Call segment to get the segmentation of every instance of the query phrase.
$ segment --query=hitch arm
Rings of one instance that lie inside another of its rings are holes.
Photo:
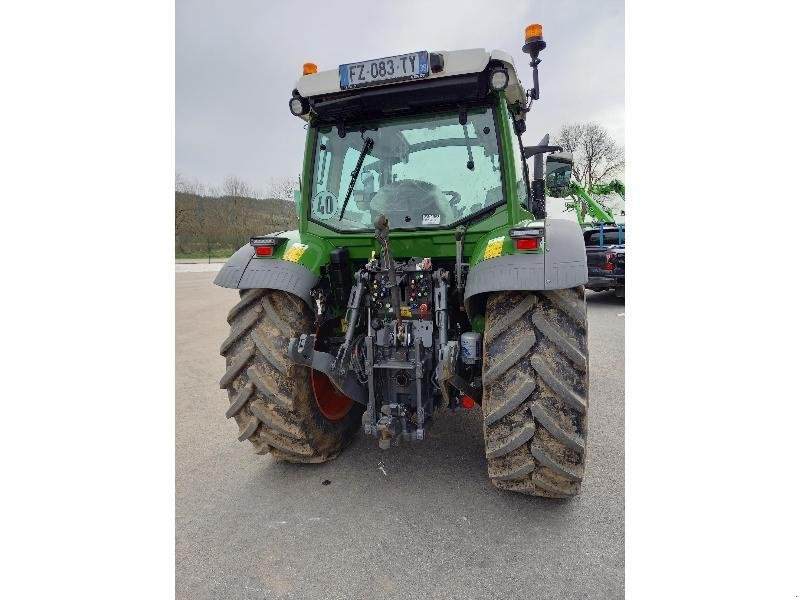
[[[304,334],[297,338],[290,338],[288,350],[288,357],[291,362],[309,367],[326,375],[339,391],[358,403],[366,405],[367,401],[363,386],[349,373],[342,375],[334,367],[335,357],[328,353],[315,350],[316,334]]]
[[[341,377],[345,375],[348,366],[345,362],[351,348],[354,335],[358,323],[361,304],[365,293],[367,274],[360,269],[356,274],[356,285],[352,287],[346,314],[347,329],[344,342],[339,349],[331,369],[337,370]]]

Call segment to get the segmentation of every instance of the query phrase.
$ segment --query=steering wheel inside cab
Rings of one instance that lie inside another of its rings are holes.
[[[393,227],[418,227],[427,225],[451,222],[454,214],[458,212],[454,206],[460,199],[460,195],[456,192],[441,192],[435,185],[425,181],[407,179],[390,183],[382,187],[374,196],[370,206],[373,218],[380,213],[385,215]],[[446,203],[443,199],[445,195],[451,196],[450,202]],[[428,220],[424,222],[423,215],[427,215]]]
[[[457,206],[461,203],[461,197],[460,193],[455,191],[449,190],[442,190],[442,194],[450,196],[449,204],[453,209],[454,214],[458,218],[464,215],[464,207]]]

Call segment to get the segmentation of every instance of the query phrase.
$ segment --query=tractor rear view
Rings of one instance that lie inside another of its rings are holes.
[[[424,443],[437,411],[482,409],[489,477],[496,487],[538,496],[564,498],[578,494],[584,473],[588,409],[588,359],[585,293],[587,270],[583,239],[577,223],[545,216],[543,156],[559,149],[546,144],[524,147],[521,140],[533,101],[539,98],[538,63],[545,44],[539,24],[527,27],[523,50],[530,55],[534,86],[525,91],[509,54],[486,50],[424,51],[346,64],[325,72],[307,63],[289,101],[290,111],[308,124],[297,230],[256,235],[227,262],[214,283],[239,290],[241,299],[229,312],[230,333],[220,347],[227,366],[220,383],[231,399],[226,415],[237,422],[239,439],[280,460],[309,464],[334,459],[359,430],[387,451],[407,443]],[[525,159],[535,160],[532,180]]]

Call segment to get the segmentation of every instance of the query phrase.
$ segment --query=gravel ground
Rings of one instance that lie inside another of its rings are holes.
[[[439,413],[426,441],[381,452],[375,440],[360,437],[335,461],[321,465],[287,465],[253,454],[249,443],[238,443],[236,424],[223,418],[228,399],[216,385],[225,365],[217,350],[228,331],[225,316],[239,294],[212,285],[214,272],[182,272],[176,268],[176,595],[187,599],[342,598],[540,598],[544,599],[617,598],[624,597],[624,304],[610,293],[588,293],[590,329],[590,428],[586,478],[581,496],[567,502],[537,499],[495,490],[487,480],[479,409],[462,414]]]

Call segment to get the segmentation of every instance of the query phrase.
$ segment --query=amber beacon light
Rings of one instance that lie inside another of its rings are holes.
[[[525,29],[525,40],[526,42],[542,38],[542,24],[530,24]]]
[[[531,100],[539,100],[538,64],[542,61],[538,57],[540,52],[545,49],[547,43],[543,40],[542,33],[542,25],[537,23],[526,26],[525,31],[525,43],[522,50],[531,57],[530,65],[533,69],[533,88],[526,93]]]
[[[316,74],[318,71],[317,65],[314,63],[304,63],[303,66],[303,75]]]

